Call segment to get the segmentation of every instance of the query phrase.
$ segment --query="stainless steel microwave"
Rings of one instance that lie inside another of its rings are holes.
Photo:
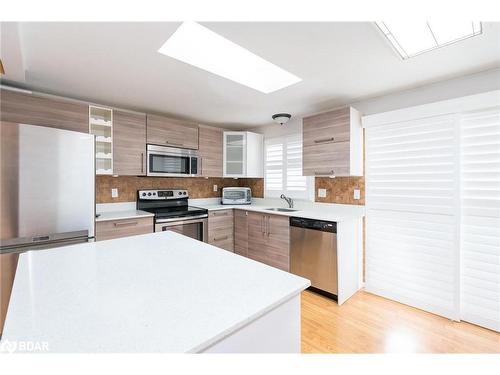
[[[195,177],[200,175],[200,160],[197,151],[193,150],[170,147],[151,145],[147,144],[147,176],[180,177]]]

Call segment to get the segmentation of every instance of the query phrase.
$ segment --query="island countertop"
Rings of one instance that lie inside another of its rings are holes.
[[[311,284],[308,280],[175,233],[163,232],[39,251],[33,251],[21,254],[6,320],[2,340],[47,342],[50,352],[199,352],[277,307],[298,294]]]

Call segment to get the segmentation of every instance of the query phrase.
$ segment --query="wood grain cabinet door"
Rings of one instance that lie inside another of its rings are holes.
[[[308,176],[323,175],[350,176],[355,170],[351,170],[352,154],[352,150],[359,148],[354,151],[361,155],[362,151],[362,145],[358,145],[359,140],[359,136],[362,132],[360,124],[355,128],[354,123],[353,114],[358,112],[349,107],[339,109],[305,118],[303,120],[303,175]],[[356,129],[356,134],[352,134],[353,129]]]
[[[240,255],[247,257],[248,255],[248,211],[236,209],[234,212],[234,252]]]
[[[233,209],[225,209],[223,210],[219,210],[209,211],[208,222],[208,243],[226,250],[233,252],[234,250],[234,230]]]
[[[36,94],[32,94],[2,89],[0,92],[0,120],[5,121],[43,126],[87,133],[89,133],[88,105],[74,101],[42,96]]]
[[[201,159],[201,175],[205,177],[222,177],[223,173],[223,129],[201,125],[199,127],[199,155]]]
[[[289,216],[273,215],[267,215],[267,233],[266,254],[267,264],[286,271],[289,271],[289,251],[290,234],[289,223]]]
[[[170,118],[162,116],[147,114],[147,143],[150,144],[191,149],[198,149],[198,125],[194,123]]]
[[[113,110],[113,173],[119,175],[136,175],[138,176],[146,174],[146,114],[141,114],[118,110]]]
[[[253,212],[249,212],[248,217],[248,257],[255,260],[280,269],[285,271],[289,271],[289,220],[288,216],[262,214]]]

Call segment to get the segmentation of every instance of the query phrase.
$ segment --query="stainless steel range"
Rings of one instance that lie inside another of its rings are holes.
[[[161,189],[159,190],[138,190],[137,209],[154,213],[155,225],[155,232],[168,231],[173,231],[207,243],[208,235],[208,210],[203,208],[188,206],[188,191],[179,189]]]

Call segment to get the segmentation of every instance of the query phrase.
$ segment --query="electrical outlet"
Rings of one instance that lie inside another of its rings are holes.
[[[213,187],[213,191],[216,192],[218,191],[218,186],[214,184]]]
[[[112,188],[111,190],[111,194],[112,198],[117,198],[118,196],[118,189],[116,188]]]
[[[322,188],[318,189],[318,197],[321,198],[326,198],[327,194],[327,190]]]
[[[360,198],[360,190],[358,189],[354,189],[353,193],[353,197],[355,200],[359,200]]]

